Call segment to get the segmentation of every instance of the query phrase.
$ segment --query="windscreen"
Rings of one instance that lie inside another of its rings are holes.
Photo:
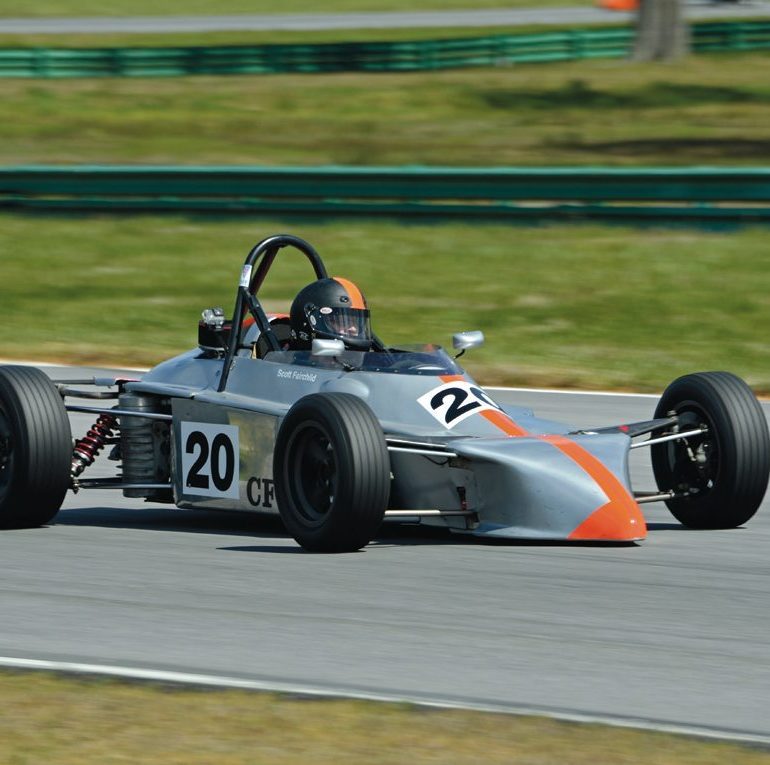
[[[462,369],[440,346],[430,345],[389,349],[381,352],[370,351],[364,352],[347,350],[336,357],[314,357],[310,351],[277,351],[266,354],[264,360],[272,363],[327,368],[338,368],[347,371],[364,371],[397,374],[439,376],[464,374]]]

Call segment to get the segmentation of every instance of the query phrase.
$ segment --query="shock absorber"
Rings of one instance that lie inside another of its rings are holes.
[[[117,423],[116,417],[108,414],[101,414],[83,438],[77,441],[74,445],[71,466],[71,478],[77,478],[87,467],[93,463],[96,457],[106,444],[108,438],[112,436]]]

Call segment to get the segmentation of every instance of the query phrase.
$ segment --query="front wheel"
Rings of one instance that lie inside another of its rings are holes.
[[[694,528],[732,528],[743,524],[753,516],[762,502],[770,474],[770,437],[763,410],[750,388],[743,380],[727,372],[706,372],[683,376],[671,383],[663,394],[655,412],[655,419],[675,415],[678,419],[677,432],[683,432],[701,429],[703,434],[651,446],[652,465],[658,487],[662,492],[673,491],[682,496],[665,501],[671,512],[682,524]]]
[[[378,531],[388,504],[390,483],[390,461],[383,432],[372,410],[359,397],[344,393],[318,393],[301,398],[287,413],[277,436],[273,462],[276,494],[280,513],[285,526],[299,544],[307,550],[318,552],[341,552],[358,550],[369,542]]]
[[[0,366],[0,528],[19,528],[39,526],[48,523],[58,512],[70,483],[70,466],[72,450],[71,434],[68,416],[61,396],[45,374],[36,368],[17,366]]]

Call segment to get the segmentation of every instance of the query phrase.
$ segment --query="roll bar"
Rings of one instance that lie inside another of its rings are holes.
[[[323,279],[328,277],[327,271],[318,253],[309,243],[298,237],[286,234],[279,234],[264,239],[255,245],[248,254],[244,263],[237,292],[228,342],[224,358],[223,368],[218,389],[219,393],[225,390],[231,367],[243,335],[242,325],[245,312],[249,311],[253,317],[260,332],[264,335],[271,350],[280,350],[280,346],[257,296],[259,290],[280,249],[287,247],[291,247],[303,253],[312,265],[317,279]]]

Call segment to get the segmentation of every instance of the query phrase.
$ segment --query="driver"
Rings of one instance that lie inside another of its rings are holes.
[[[341,277],[319,279],[301,290],[293,301],[290,311],[291,346],[294,351],[310,349],[313,338],[332,339],[341,339],[348,350],[367,351],[373,347],[373,336],[371,331],[369,312],[364,296],[354,283]]]

